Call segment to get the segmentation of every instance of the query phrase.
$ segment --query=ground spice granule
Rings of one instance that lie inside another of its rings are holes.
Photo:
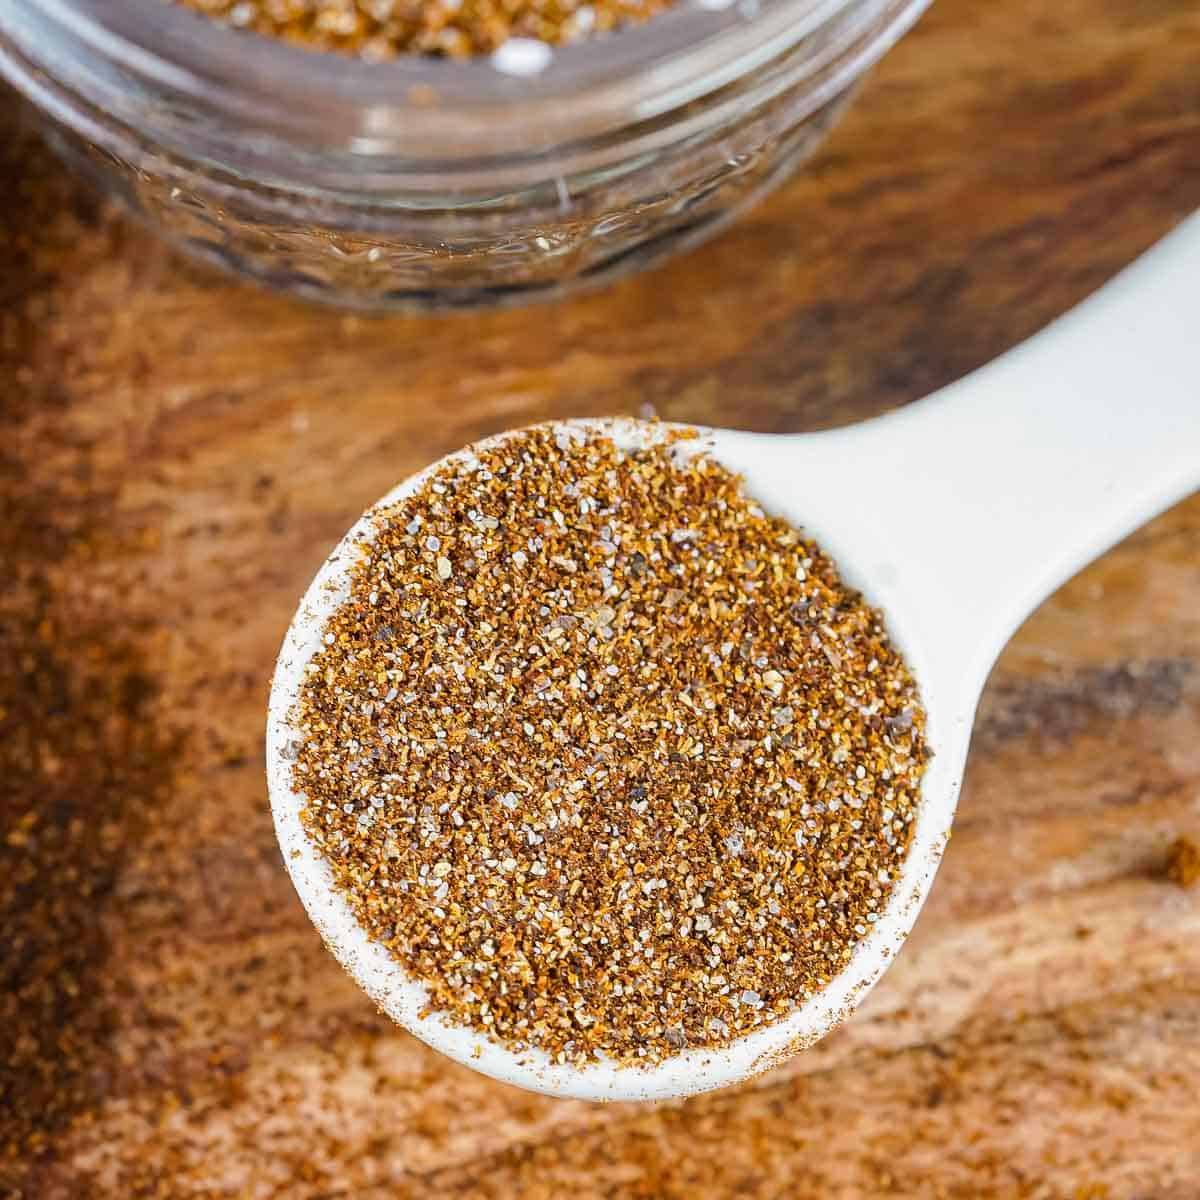
[[[1190,887],[1200,883],[1200,844],[1186,836],[1180,836],[1169,846],[1167,858],[1167,877],[1182,887]]]
[[[924,714],[913,678],[886,635],[882,615],[845,586],[821,549],[742,495],[739,479],[687,441],[626,453],[608,439],[541,426],[438,469],[415,494],[376,514],[376,535],[354,570],[349,598],[330,618],[299,695],[292,781],[305,800],[302,818],[363,927],[429,988],[431,1008],[513,1047],[538,1046],[561,1063],[601,1056],[654,1062],[686,1047],[719,1045],[787,1014],[836,975],[883,908],[908,846],[925,761]]]
[[[551,45],[563,45],[648,19],[669,7],[671,0],[423,0],[175,0],[223,23],[315,50],[347,53],[378,61],[409,53],[458,58],[492,53],[511,37],[535,39]]]

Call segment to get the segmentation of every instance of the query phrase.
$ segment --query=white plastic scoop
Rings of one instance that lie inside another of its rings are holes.
[[[781,437],[709,429],[703,434],[715,458],[744,476],[747,492],[812,535],[835,558],[845,578],[885,612],[892,636],[907,657],[923,693],[933,751],[911,849],[888,906],[839,978],[790,1017],[716,1050],[690,1049],[655,1067],[560,1066],[538,1052],[513,1052],[436,1016],[420,1017],[425,993],[380,946],[367,940],[299,822],[300,797],[291,790],[287,746],[297,735],[288,722],[306,664],[318,648],[323,622],[343,599],[357,544],[373,535],[371,512],[356,524],[322,568],[299,607],[279,655],[270,702],[266,755],[273,813],[285,862],[310,916],[338,960],[391,1017],[434,1048],[499,1080],[559,1096],[628,1100],[681,1096],[739,1081],[827,1034],[863,999],[904,942],[930,889],[951,825],[977,702],[995,655],[1022,619],[1080,566],[1200,484],[1200,218],[1194,218],[1091,299],[1024,345],[934,396],[881,419],[829,433]],[[628,445],[662,437],[667,428],[630,421],[586,422]],[[384,506],[417,488],[424,474],[407,479],[379,502]]]

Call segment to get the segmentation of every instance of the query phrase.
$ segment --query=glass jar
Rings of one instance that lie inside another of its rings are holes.
[[[411,56],[380,63],[309,51],[228,29],[162,0],[1,0],[0,71],[41,110],[56,148],[146,222],[184,249],[280,290],[360,310],[474,308],[556,297],[618,278],[703,240],[808,158],[843,108],[857,80],[915,20],[930,0],[702,0],[686,0],[645,25],[529,58],[502,54],[465,63]]]

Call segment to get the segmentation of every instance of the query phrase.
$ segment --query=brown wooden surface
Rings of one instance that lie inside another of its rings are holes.
[[[664,1107],[593,1107],[523,1095],[447,1063],[380,1018],[324,951],[286,880],[272,837],[261,764],[264,704],[273,655],[300,592],[327,549],[361,509],[414,467],[481,434],[548,416],[636,411],[649,402],[665,417],[788,431],[846,422],[912,399],[989,359],[1083,296],[1200,203],[1200,9],[1193,0],[944,0],[886,62],[810,171],[708,248],[606,293],[555,308],[453,320],[352,320],[295,305],[185,265],[69,179],[17,125],[12,98],[0,98],[0,1059],[0,1193],[28,1197],[717,1197],[1037,1197],[1190,1200],[1200,1194],[1200,894],[1164,880],[1166,845],[1200,825],[1200,497],[1176,507],[1073,581],[1032,618],[1000,660],[983,705],[955,836],[915,938],[859,1015],[817,1049],[741,1089]]]

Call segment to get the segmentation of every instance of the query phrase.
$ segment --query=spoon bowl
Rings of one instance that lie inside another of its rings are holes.
[[[954,723],[952,704],[928,705],[927,737],[935,752],[923,782],[922,802],[909,853],[885,911],[858,946],[849,968],[788,1017],[716,1049],[689,1049],[655,1066],[630,1068],[603,1061],[584,1067],[558,1065],[540,1050],[509,1051],[467,1029],[450,1024],[436,1015],[420,1016],[428,999],[424,986],[407,976],[385,948],[369,940],[345,899],[334,888],[330,868],[312,844],[299,818],[303,799],[291,787],[289,746],[296,736],[289,723],[310,660],[320,650],[325,621],[346,600],[353,567],[376,532],[378,514],[419,488],[431,472],[513,435],[508,433],[450,456],[399,484],[361,518],[329,557],[301,603],[279,657],[271,699],[267,755],[271,796],[278,838],[293,879],[310,916],[335,956],[385,1012],[431,1046],[492,1076],[534,1090],[586,1099],[656,1099],[719,1087],[749,1076],[820,1038],[854,1008],[880,976],[910,930],[931,882],[947,838],[957,793],[970,719]],[[820,506],[800,488],[786,488],[780,494],[774,471],[756,480],[778,439],[722,430],[701,430],[698,437],[676,444],[684,453],[704,452],[746,478],[747,493],[827,546],[831,525],[801,519]],[[849,570],[843,577],[888,613],[890,632],[920,682],[923,666],[920,637],[909,637],[902,575],[891,571],[882,586]],[[689,427],[617,419],[550,423],[610,438],[623,449],[632,450],[668,440],[675,433]]]
[[[927,713],[926,738],[932,750],[910,847],[885,909],[839,975],[791,1015],[717,1048],[689,1048],[654,1066],[559,1065],[538,1049],[514,1051],[426,1010],[426,988],[363,931],[299,820],[303,799],[290,785],[297,732],[291,720],[307,665],[320,648],[325,621],[345,601],[352,569],[375,532],[379,512],[419,488],[440,462],[400,483],[354,525],[318,572],[292,621],[277,662],[268,715],[267,769],[274,820],[285,863],[308,913],[335,957],[389,1016],[437,1050],[496,1079],[548,1094],[594,1100],[659,1100],[726,1086],[772,1066],[829,1033],[862,1001],[901,948],[929,892],[949,836],[978,699],[995,655],[1019,622],[1049,593],[1097,553],[1198,485],[1200,472],[1200,355],[1192,350],[1192,315],[1200,285],[1200,226],[1195,219],[1090,300],[1023,346],[931,398],[882,418],[843,430],[789,437],[704,428],[678,452],[704,452],[743,477],[746,494],[811,537],[833,557],[844,579],[884,613],[890,635],[914,672]],[[632,449],[668,439],[676,426],[617,419],[564,423]],[[469,447],[448,458],[470,457],[478,448]]]

